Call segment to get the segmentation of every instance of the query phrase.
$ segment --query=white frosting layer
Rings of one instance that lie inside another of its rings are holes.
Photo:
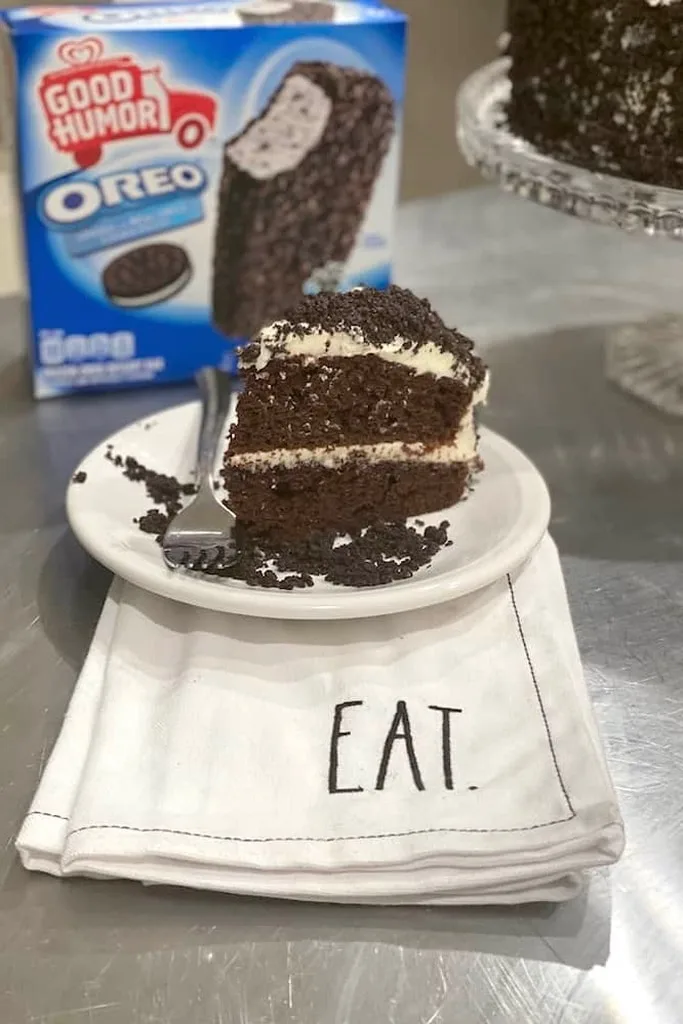
[[[260,180],[268,179],[296,167],[319,142],[327,125],[333,103],[323,89],[302,75],[296,74],[286,79],[279,94],[268,111],[239,138],[227,146],[227,154],[240,169]]]
[[[228,457],[229,465],[257,470],[275,467],[291,469],[301,465],[317,464],[330,469],[336,468],[350,459],[359,457],[370,463],[390,461],[395,462],[414,462],[450,465],[475,460],[477,453],[477,439],[473,413],[470,408],[452,442],[431,449],[421,442],[408,443],[397,441],[372,444],[292,449],[280,449],[232,455]]]
[[[416,345],[407,343],[405,338],[396,336],[393,342],[379,346],[366,342],[359,327],[330,333],[302,323],[300,333],[292,332],[278,338],[286,322],[280,321],[262,330],[255,340],[260,349],[255,366],[258,371],[264,369],[272,358],[301,356],[315,359],[325,357],[332,358],[374,355],[385,361],[407,367],[419,374],[429,373],[437,377],[450,377],[468,385],[470,381],[470,368],[465,362],[452,353],[445,351],[432,341]]]
[[[652,7],[663,6],[669,6],[674,4],[680,2],[680,0],[646,0],[647,4]]]

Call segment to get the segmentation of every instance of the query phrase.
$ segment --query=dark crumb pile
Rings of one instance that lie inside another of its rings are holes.
[[[159,509],[150,509],[136,521],[141,531],[155,535],[159,541],[163,537],[170,520],[170,516]]]
[[[439,527],[429,526],[422,531],[405,523],[379,524],[353,534],[348,542],[340,542],[337,535],[332,532],[320,533],[302,542],[281,547],[277,552],[270,552],[269,556],[281,572],[296,571],[302,578],[306,587],[312,584],[312,576],[320,576],[330,583],[346,586],[363,587],[382,585],[411,577],[417,570],[430,562],[433,557],[448,541],[448,521],[443,521]]]
[[[238,560],[227,569],[208,569],[209,574],[243,580],[250,586],[288,590],[313,586],[316,575],[333,584],[358,588],[382,585],[409,578],[420,568],[428,564],[440,549],[448,544],[448,521],[443,521],[438,527],[428,526],[422,532],[404,523],[379,524],[358,532],[342,542],[334,531],[321,532],[299,542],[274,546],[258,543],[241,532],[237,536]]]
[[[142,531],[154,534],[158,537],[162,536],[171,518],[179,512],[182,507],[182,497],[194,494],[196,490],[194,483],[181,483],[174,477],[149,469],[137,461],[134,457],[115,454],[111,445],[108,445],[104,456],[116,466],[121,468],[124,476],[133,482],[144,482],[148,497],[153,504],[160,507],[150,509],[136,522]]]
[[[443,520],[438,527],[426,525],[418,519],[414,527],[404,523],[377,524],[355,534],[343,541],[332,531],[317,534],[300,542],[271,546],[254,540],[238,527],[236,534],[237,561],[227,569],[207,567],[205,574],[241,580],[249,585],[272,589],[291,590],[313,586],[316,575],[334,584],[359,588],[382,585],[409,578],[419,569],[427,565],[440,549],[453,543],[448,538],[449,523]],[[148,469],[131,456],[121,457],[109,447],[105,455],[130,480],[144,482],[150,500],[157,505],[135,521],[141,531],[155,535],[160,543],[170,520],[182,507],[182,497],[196,492],[193,483],[182,484],[175,478]]]
[[[87,473],[82,470],[75,473],[72,478],[72,482],[76,484],[84,483],[87,479]]]

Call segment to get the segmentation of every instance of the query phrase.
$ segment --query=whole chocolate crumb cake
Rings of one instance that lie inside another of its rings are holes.
[[[238,399],[237,420],[231,431],[224,472],[231,507],[248,533],[259,537],[301,539],[321,530],[354,531],[378,523],[393,523],[454,505],[464,494],[474,471],[479,468],[474,407],[485,400],[489,375],[469,339],[445,326],[428,302],[395,285],[386,291],[359,289],[344,294],[324,293],[307,297],[283,318],[264,329],[241,353],[244,388]]]
[[[683,188],[683,2],[679,0],[509,0],[507,53],[513,58],[510,74],[512,89],[508,115],[511,130],[551,156],[594,170],[630,178],[653,185]]]

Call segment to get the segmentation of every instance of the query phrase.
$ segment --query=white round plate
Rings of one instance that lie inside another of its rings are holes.
[[[487,586],[521,564],[539,542],[549,522],[550,503],[546,485],[536,468],[517,448],[489,430],[482,430],[481,453],[486,466],[468,499],[451,508],[421,518],[428,524],[449,519],[452,546],[441,549],[430,565],[421,569],[412,578],[383,586],[358,589],[332,585],[321,580],[307,590],[283,591],[251,587],[240,581],[174,572],[165,566],[156,539],[140,531],[133,521],[151,506],[143,484],[132,482],[105,456],[108,444],[123,457],[130,455],[149,468],[189,481],[196,449],[200,410],[199,403],[189,403],[137,422],[116,433],[91,452],[77,469],[86,473],[85,483],[70,483],[67,494],[67,517],[81,544],[101,563],[132,584],[168,598],[207,609],[251,616],[292,619],[328,619],[369,617],[406,611],[458,598]]]

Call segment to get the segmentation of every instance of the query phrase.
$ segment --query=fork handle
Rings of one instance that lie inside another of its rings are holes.
[[[208,367],[200,370],[196,375],[195,379],[199,389],[202,403],[202,415],[199,439],[197,466],[197,486],[199,487],[212,477],[216,452],[230,407],[233,395],[236,389],[236,378],[229,374],[214,368]]]

